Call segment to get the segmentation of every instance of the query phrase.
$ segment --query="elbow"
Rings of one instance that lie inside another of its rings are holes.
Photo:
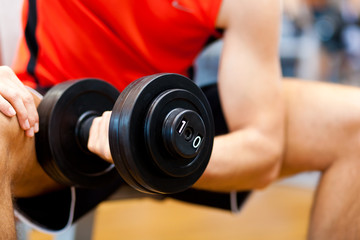
[[[264,152],[263,167],[262,165],[261,171],[257,180],[255,184],[254,189],[263,189],[267,187],[277,180],[279,179],[282,163],[283,150],[281,146],[276,144],[272,144],[272,146],[269,146]]]

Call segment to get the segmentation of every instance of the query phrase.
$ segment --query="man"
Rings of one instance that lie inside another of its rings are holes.
[[[338,87],[304,85],[299,82],[282,84],[278,55],[278,41],[282,3],[271,1],[240,1],[236,0],[210,1],[120,1],[109,1],[101,5],[96,1],[78,2],[37,0],[25,2],[24,9],[25,36],[20,44],[18,58],[14,67],[17,77],[10,68],[4,67],[0,68],[0,108],[3,114],[0,118],[1,134],[1,152],[4,157],[0,167],[2,196],[0,210],[3,217],[0,223],[1,235],[9,239],[14,237],[12,211],[12,197],[23,198],[62,191],[63,187],[56,183],[43,172],[36,160],[33,135],[38,131],[38,117],[35,108],[41,98],[30,94],[20,82],[18,77],[27,85],[40,90],[69,79],[85,77],[99,77],[111,82],[121,90],[130,82],[141,76],[161,72],[172,72],[185,74],[209,37],[218,34],[217,29],[223,29],[224,48],[222,53],[218,79],[219,92],[224,114],[230,133],[216,137],[209,166],[203,176],[196,184],[198,188],[223,191],[263,188],[281,175],[287,175],[306,170],[324,170],[324,176],[315,202],[309,237],[316,239],[331,239],[327,234],[332,236],[352,234],[345,226],[358,221],[359,210],[354,196],[359,188],[355,176],[347,174],[347,169],[355,170],[358,164],[356,160],[358,138],[353,136],[360,127],[354,113],[360,110],[356,106],[358,90],[353,89],[337,91]],[[108,113],[93,122],[90,134],[89,149],[111,162],[111,157],[108,153],[107,137],[101,134],[107,126]],[[328,104],[324,99],[331,95],[331,102],[336,102],[338,96],[348,96],[349,91],[353,99],[343,100],[334,111],[316,114]],[[319,127],[327,128],[333,121],[333,115],[337,116],[336,128],[331,129],[329,137],[323,139],[324,131]],[[337,114],[336,110],[349,104],[353,109],[352,114]],[[344,198],[344,205],[333,199],[332,187]],[[319,87],[322,92],[318,103],[312,101]],[[340,216],[344,218],[343,225],[334,224]],[[343,144],[337,148],[329,148],[339,141]],[[342,183],[334,182],[338,177],[347,180]],[[349,207],[357,210],[349,213]],[[302,115],[303,108],[309,111]],[[349,230],[357,230],[356,225]],[[314,129],[308,123],[315,124]],[[170,34],[176,30],[178,34]]]

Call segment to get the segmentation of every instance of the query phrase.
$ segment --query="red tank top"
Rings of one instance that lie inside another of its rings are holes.
[[[48,87],[66,80],[90,77],[106,80],[121,90],[127,86],[131,81],[143,76],[161,72],[168,72],[186,75],[188,70],[210,36],[216,35],[215,23],[222,0],[108,0],[104,1],[92,0],[83,1],[79,0],[66,1],[50,0],[26,0],[23,7],[23,16],[24,34],[20,42],[13,68],[17,75],[24,83],[33,87],[37,85]]]

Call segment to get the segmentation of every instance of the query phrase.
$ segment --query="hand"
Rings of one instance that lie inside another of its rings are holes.
[[[13,71],[9,67],[5,66],[0,66],[0,112],[9,117],[12,117],[16,115],[20,126],[25,132],[27,137],[33,137],[34,133],[38,132],[39,128],[39,119],[37,109],[33,97],[23,84],[17,77]]]
[[[111,163],[113,163],[113,162],[110,150],[109,141],[109,133],[108,135],[110,119],[111,115],[111,111],[105,111],[101,117],[96,117],[93,121],[90,129],[89,136],[88,145],[88,149],[92,152],[96,154],[105,160]]]

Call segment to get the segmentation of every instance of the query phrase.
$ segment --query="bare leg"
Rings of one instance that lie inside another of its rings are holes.
[[[0,189],[0,215],[2,216],[0,219],[0,231],[1,239],[16,239],[15,231],[15,227],[12,202],[12,197],[10,185],[10,181],[7,178],[7,176],[2,174],[2,172],[1,172]],[[1,168],[5,168],[4,164],[4,161],[1,161]]]
[[[36,159],[34,138],[26,137],[24,131],[20,129],[16,117],[10,118],[0,114],[0,155],[1,156],[0,166],[0,233],[1,239],[15,239],[15,228],[13,211],[12,198],[15,197],[25,197],[37,195],[61,187],[46,175],[38,163]],[[38,104],[39,100],[40,99],[36,99]]]
[[[360,182],[358,176],[360,169],[360,89],[323,83],[298,81],[285,81],[284,86],[287,109],[287,117],[286,150],[281,174],[285,176],[304,171],[319,170],[323,172],[322,178],[317,190],[309,228],[309,239],[323,240],[340,239],[360,239],[360,203],[358,199],[360,191]]]

